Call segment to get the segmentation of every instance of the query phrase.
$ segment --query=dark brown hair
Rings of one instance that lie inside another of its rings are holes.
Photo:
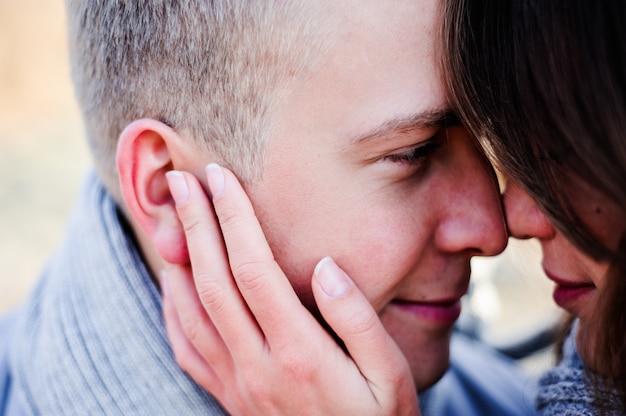
[[[626,409],[626,251],[626,239],[624,235],[626,210],[626,2],[609,0],[448,0],[445,5],[443,35],[445,40],[444,69],[453,104],[467,127],[483,141],[502,171],[521,185],[534,198],[556,227],[579,248],[597,260],[608,260],[612,262],[594,319],[598,331],[594,358],[597,370],[612,377]],[[621,223],[615,224],[616,230],[622,230],[621,241],[617,248],[604,245],[578,216],[563,184],[573,177],[586,181],[619,207]]]

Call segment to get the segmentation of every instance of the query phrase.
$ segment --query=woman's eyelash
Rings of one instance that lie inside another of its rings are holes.
[[[438,141],[432,140],[422,144],[421,144],[413,148],[406,152],[388,155],[383,158],[387,160],[396,163],[405,163],[413,165],[422,163],[438,150],[443,145]]]

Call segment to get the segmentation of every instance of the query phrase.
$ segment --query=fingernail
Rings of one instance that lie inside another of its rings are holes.
[[[224,189],[224,176],[222,168],[218,164],[214,163],[210,163],[205,168],[207,176],[207,179],[212,198],[217,197],[221,195]]]
[[[189,189],[186,180],[184,176],[181,172],[177,171],[170,171],[166,173],[166,176],[171,193],[174,200],[177,205],[185,203],[189,197]]]
[[[330,257],[325,257],[315,266],[314,275],[323,290],[329,297],[335,298],[344,294],[350,286],[350,282],[345,274]]]

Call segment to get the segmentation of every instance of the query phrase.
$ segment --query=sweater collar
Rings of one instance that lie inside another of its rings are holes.
[[[161,298],[140,255],[115,203],[95,174],[90,174],[85,184],[77,207],[72,215],[67,233],[60,249],[47,266],[32,296],[14,339],[12,361],[22,399],[34,414],[147,414],[223,414],[218,404],[181,371],[174,359],[166,336],[161,310]]]

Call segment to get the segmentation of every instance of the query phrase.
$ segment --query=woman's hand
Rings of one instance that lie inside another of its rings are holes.
[[[163,283],[164,313],[168,334],[178,363],[191,377],[214,396],[231,414],[354,414],[419,414],[416,392],[408,365],[400,350],[385,330],[373,308],[347,275],[329,258],[321,259],[313,274],[312,291],[321,314],[345,345],[348,355],[301,303],[285,275],[275,261],[249,200],[235,177],[230,171],[211,163],[206,169],[213,207],[195,177],[185,172],[168,172],[168,181],[187,240],[191,265],[168,265]]]

